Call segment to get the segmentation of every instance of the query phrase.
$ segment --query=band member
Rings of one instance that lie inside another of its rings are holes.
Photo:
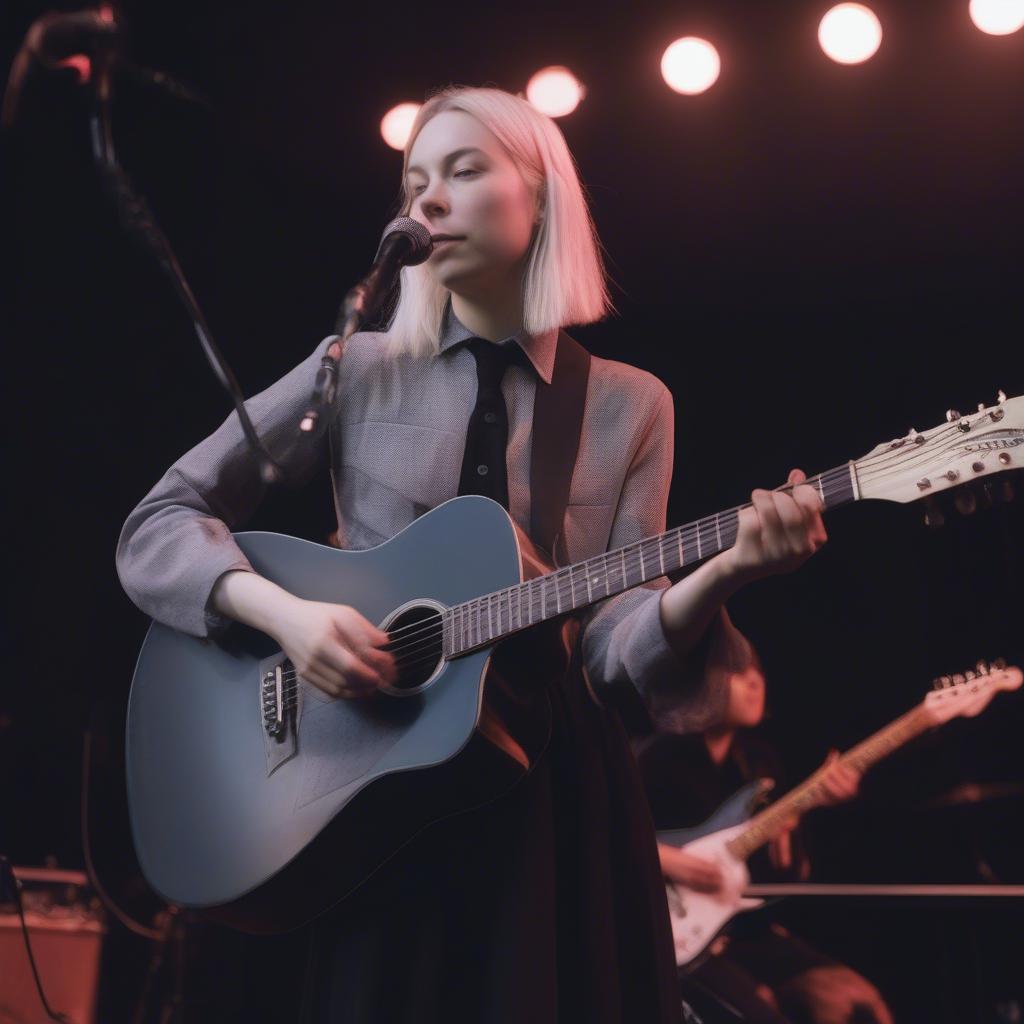
[[[729,932],[711,945],[709,955],[681,972],[683,993],[700,1007],[709,1024],[713,1019],[701,999],[702,993],[709,993],[756,1024],[876,1022],[890,1024],[892,1017],[878,990],[860,974],[820,952],[779,924],[770,922],[763,911],[736,919]],[[737,636],[729,652],[734,660],[727,672],[728,702],[721,720],[697,735],[655,734],[636,743],[638,761],[657,829],[671,829],[701,824],[735,791],[755,779],[764,779],[774,788],[781,788],[781,763],[773,747],[755,732],[765,714],[766,685],[762,665],[752,646]],[[761,881],[807,879],[811,864],[799,839],[797,818],[750,862],[751,873]],[[719,864],[686,849],[659,843],[659,857],[665,877],[673,883],[704,893],[722,892],[725,881]],[[832,752],[820,769],[825,804],[837,804],[852,799],[858,791],[860,775]]]
[[[656,846],[630,748],[619,720],[595,701],[606,687],[625,683],[643,695],[657,720],[700,727],[720,713],[727,694],[706,666],[727,655],[733,635],[719,609],[726,598],[751,579],[796,568],[826,540],[814,490],[796,485],[791,493],[755,491],[733,546],[678,583],[663,581],[608,599],[579,623],[580,672],[544,681],[554,718],[550,742],[523,781],[497,802],[434,825],[381,868],[361,890],[313,927],[309,1018],[320,1021],[658,1022],[678,1019],[679,998]],[[521,99],[493,88],[444,90],[422,106],[405,149],[400,210],[425,225],[439,242],[425,265],[403,270],[400,294],[386,331],[354,335],[343,356],[329,442],[289,447],[327,343],[248,405],[256,429],[296,476],[331,458],[340,545],[352,549],[376,546],[457,493],[485,493],[503,504],[519,527],[530,529],[530,466],[535,396],[551,379],[561,327],[598,321],[610,308],[598,243],[573,160],[556,125]],[[384,632],[353,608],[299,599],[253,571],[230,535],[250,517],[263,495],[257,466],[234,416],[174,464],[128,519],[117,549],[123,587],[142,610],[177,629],[205,638],[238,620],[272,636],[308,682],[338,700],[365,700],[395,674]],[[672,463],[673,403],[667,388],[646,371],[594,357],[563,536],[567,556],[576,561],[663,531]]]

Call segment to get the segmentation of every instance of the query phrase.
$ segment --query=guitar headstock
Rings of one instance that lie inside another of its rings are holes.
[[[965,416],[952,409],[947,412],[947,423],[920,433],[913,429],[904,437],[881,444],[854,463],[860,497],[908,503],[977,479],[1024,466],[1024,395],[1008,399],[1000,391],[998,403],[990,407],[979,405],[977,412]]]
[[[940,677],[933,681],[933,690],[926,697],[922,706],[935,726],[957,716],[972,717],[978,715],[1001,690],[1011,691],[1018,689],[1024,680],[1024,673],[1016,666],[1007,666],[1000,659],[990,665],[982,661],[973,669],[961,674]]]

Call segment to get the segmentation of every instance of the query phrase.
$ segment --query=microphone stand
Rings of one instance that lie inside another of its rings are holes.
[[[407,216],[401,216],[391,221],[386,227],[371,269],[366,276],[348,291],[339,311],[335,328],[337,333],[325,352],[315,382],[310,405],[300,421],[300,433],[310,434],[318,429],[322,409],[333,405],[336,393],[338,365],[348,339],[374,315],[384,301],[388,287],[393,283],[401,267],[415,265],[427,259],[432,251],[432,238],[426,227]]]
[[[333,405],[336,394],[338,367],[349,338],[360,329],[374,310],[373,296],[378,294],[382,280],[388,272],[388,261],[377,260],[367,276],[348,291],[339,310],[335,325],[336,336],[326,350],[316,377],[310,405],[300,420],[299,431],[309,435],[320,427],[320,410]]]
[[[214,375],[231,398],[247,442],[258,460],[261,479],[267,484],[284,480],[284,471],[263,445],[244,406],[244,397],[235,376],[214,339],[204,316],[186,279],[169,242],[157,223],[145,199],[135,191],[117,156],[113,139],[111,111],[111,76],[112,54],[102,54],[93,58],[94,103],[90,119],[90,135],[93,157],[103,186],[118,212],[121,223],[152,255],[184,307]]]

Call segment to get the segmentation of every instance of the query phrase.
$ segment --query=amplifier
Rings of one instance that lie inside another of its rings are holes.
[[[33,953],[45,994],[52,1010],[63,1014],[74,1024],[94,1024],[102,945],[106,928],[99,902],[92,896],[87,877],[81,872],[17,867],[13,870],[22,884],[22,900]],[[35,985],[16,906],[8,902],[0,908],[0,1024],[50,1024]]]

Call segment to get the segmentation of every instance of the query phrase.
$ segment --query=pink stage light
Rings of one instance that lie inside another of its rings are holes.
[[[704,92],[717,81],[721,68],[721,61],[716,48],[706,40],[691,36],[676,40],[664,52],[661,62],[661,72],[668,86],[680,94],[695,95]]]
[[[380,125],[381,134],[387,145],[397,150],[403,150],[407,141],[415,118],[419,110],[420,105],[412,102],[397,105],[386,113],[382,119]]]
[[[536,108],[550,117],[554,118],[566,116],[575,110],[585,95],[585,88],[568,68],[561,66],[548,66],[532,76],[526,88],[526,99]]]
[[[1007,35],[1015,32],[1024,27],[1024,0],[970,0],[969,14],[976,27],[986,33],[996,35]]]
[[[838,63],[847,64],[861,63],[872,57],[879,48],[882,37],[882,29],[878,18],[870,8],[858,3],[841,3],[828,11],[821,20],[818,31],[819,42],[825,54]]]

